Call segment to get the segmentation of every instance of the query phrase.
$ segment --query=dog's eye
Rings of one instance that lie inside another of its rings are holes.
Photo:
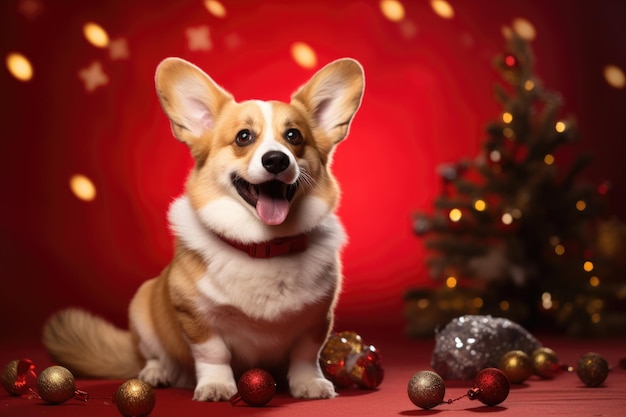
[[[235,140],[236,144],[240,146],[243,146],[251,144],[254,140],[254,135],[247,129],[243,129],[237,133]]]
[[[292,128],[293,129],[289,129],[285,132],[284,137],[287,141],[294,145],[298,145],[302,143],[303,139],[301,133],[298,129]]]

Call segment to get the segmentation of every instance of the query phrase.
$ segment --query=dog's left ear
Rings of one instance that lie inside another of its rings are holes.
[[[292,96],[292,104],[300,103],[304,106],[307,112],[313,120],[315,127],[320,128],[336,144],[347,136],[352,119],[361,104],[364,88],[364,74],[362,66],[355,59],[345,58],[332,62],[321,69],[303,86]]]

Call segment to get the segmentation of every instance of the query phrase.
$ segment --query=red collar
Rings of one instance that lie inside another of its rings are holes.
[[[219,235],[220,239],[234,248],[243,252],[254,258],[271,258],[277,256],[287,255],[301,252],[306,250],[308,238],[304,233],[299,235],[279,238],[264,242],[246,244],[231,240],[223,236]]]

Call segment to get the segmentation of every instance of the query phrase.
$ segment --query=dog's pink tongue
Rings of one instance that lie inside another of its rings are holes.
[[[289,203],[287,199],[283,198],[272,198],[272,196],[265,193],[261,192],[256,205],[257,212],[263,222],[269,225],[277,225],[283,223],[287,216],[289,211]]]

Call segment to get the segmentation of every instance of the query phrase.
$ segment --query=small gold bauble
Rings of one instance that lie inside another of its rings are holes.
[[[75,381],[74,377],[68,369],[61,366],[50,366],[40,373],[37,379],[37,389],[40,397],[45,401],[52,404],[60,404],[65,402],[72,398],[76,390]]]
[[[28,387],[24,384],[18,384],[18,374],[18,366],[19,360],[13,360],[6,365],[3,369],[2,374],[2,384],[5,390],[10,394],[16,396],[22,395],[28,391]]]
[[[534,350],[531,356],[534,373],[544,379],[552,379],[559,373],[559,361],[557,355],[552,349],[546,347],[542,347]]]
[[[588,387],[596,387],[602,384],[607,377],[609,372],[608,362],[600,355],[593,352],[589,352],[582,356],[578,361],[577,374],[580,380]]]
[[[410,400],[417,406],[423,409],[429,409],[441,404],[445,395],[445,385],[443,379],[436,373],[432,371],[426,370],[425,371],[421,371],[413,375],[408,384],[407,391]]]
[[[130,379],[121,385],[116,392],[115,397],[115,403],[120,413],[126,417],[143,417],[148,416],[154,407],[156,399],[153,387],[149,384],[143,381],[136,379]]]
[[[503,355],[499,362],[499,369],[502,370],[512,384],[520,384],[522,383],[533,374],[533,364],[529,356],[524,351],[518,350],[512,350]]]

